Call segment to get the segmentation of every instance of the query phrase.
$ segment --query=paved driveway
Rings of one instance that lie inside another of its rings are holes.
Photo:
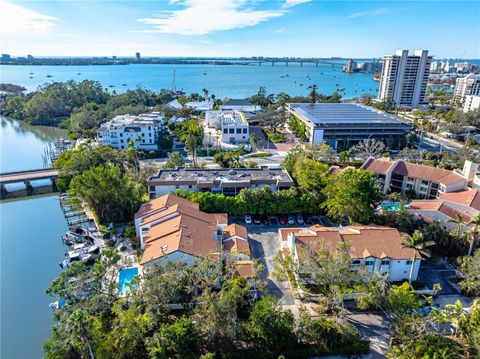
[[[293,306],[295,306],[295,302],[292,296],[288,282],[278,281],[272,277],[275,265],[273,259],[276,254],[280,249],[280,245],[278,239],[278,230],[274,226],[254,225],[247,225],[252,253],[252,256],[265,266],[261,274],[262,278],[267,279],[267,292],[278,297],[283,305],[288,307],[293,310]]]
[[[386,358],[386,353],[389,347],[390,336],[389,335],[389,322],[383,314],[379,313],[354,313],[347,316],[349,322],[353,324],[366,338],[370,339],[371,347],[371,358],[375,359],[378,358]]]
[[[442,261],[434,262],[429,259],[422,261],[419,272],[419,281],[424,282],[430,290],[435,283],[440,283],[442,289],[439,293],[439,295],[448,295],[459,294],[456,290],[447,280],[447,279],[456,275],[455,270],[450,267]]]

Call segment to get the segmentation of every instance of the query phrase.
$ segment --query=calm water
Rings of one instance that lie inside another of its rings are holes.
[[[42,345],[50,335],[52,313],[47,305],[52,301],[45,293],[47,286],[61,272],[58,263],[62,258],[65,250],[59,237],[66,231],[66,224],[56,196],[23,199],[12,202],[0,202],[0,235],[1,301],[1,329],[0,358],[33,359],[43,357]],[[41,155],[48,142],[59,135],[65,135],[64,131],[52,128],[38,126],[32,127],[2,118],[0,132],[1,153],[0,172],[31,168],[41,168],[43,164]]]
[[[283,64],[272,66],[266,63],[261,66],[255,65],[228,65],[224,66],[216,65],[150,65],[146,64],[91,66],[0,66],[1,82],[12,83],[22,85],[32,91],[45,82],[90,79],[100,81],[105,87],[118,92],[122,92],[129,88],[140,86],[157,91],[163,88],[171,89],[174,69],[176,74],[176,89],[182,89],[187,93],[196,92],[200,93],[205,88],[218,97],[241,98],[249,96],[257,92],[260,86],[266,86],[268,93],[276,93],[283,92],[293,95],[304,95],[308,93],[307,87],[312,84],[317,84],[320,93],[330,94],[338,89],[345,88],[345,98],[357,97],[364,93],[377,94],[378,83],[372,80],[372,75],[360,73],[351,74],[341,73],[341,64],[334,66],[326,64],[319,64],[318,68],[311,64],[304,64],[302,68],[297,64],[291,64],[287,67]]]

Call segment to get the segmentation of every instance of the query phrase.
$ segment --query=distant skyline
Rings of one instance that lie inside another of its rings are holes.
[[[159,1],[0,1],[0,52],[18,56],[134,56],[137,51],[143,56],[216,57],[265,56],[286,57],[340,57],[367,58],[393,54],[396,49],[427,49],[435,58],[480,58],[480,1],[393,1],[253,0],[181,0]]]

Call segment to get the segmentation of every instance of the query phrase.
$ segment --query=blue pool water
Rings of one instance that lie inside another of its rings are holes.
[[[380,206],[383,210],[392,211],[399,211],[400,209],[400,204],[396,202],[385,201],[381,203]]]
[[[125,269],[122,269],[119,274],[119,293],[123,293],[131,289],[130,283],[134,277],[138,276],[138,268],[129,268]]]

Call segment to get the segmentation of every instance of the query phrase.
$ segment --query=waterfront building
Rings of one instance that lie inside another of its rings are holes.
[[[385,158],[375,158],[371,157],[360,168],[375,173],[379,181],[381,188],[384,193],[396,192],[404,194],[409,192],[413,192],[421,198],[432,199],[439,198],[442,194],[466,189],[469,176],[474,169],[473,167],[468,165],[469,161],[466,161],[463,171],[453,171],[429,166],[410,163],[403,160],[392,160]]]
[[[395,55],[384,56],[379,95],[379,100],[384,100],[389,99],[393,101],[398,105],[408,106],[413,108],[425,104],[425,95],[432,58],[432,56],[428,56],[428,50],[416,50],[413,55],[409,55],[408,50],[397,50]]]
[[[456,102],[464,104],[465,98],[467,95],[471,95],[476,96],[480,95],[480,75],[474,74],[470,74],[461,78],[457,78],[455,86],[453,99],[455,103]]]
[[[128,114],[124,115],[118,115],[111,120],[105,123],[97,130],[99,142],[105,145],[121,150],[126,149],[132,146],[140,150],[157,150],[159,133],[163,127],[163,117],[161,113],[157,112],[153,112],[134,116]]]
[[[352,73],[356,71],[357,71],[357,62],[351,59],[350,58],[344,66],[343,65],[342,71],[348,73]]]
[[[220,106],[221,111],[222,110],[228,110],[246,112],[251,112],[253,113],[261,110],[261,106],[253,104],[253,103],[246,99],[229,99]]]
[[[472,96],[474,95],[466,95],[463,107],[463,112],[473,111],[474,110],[480,108],[480,95]]]
[[[384,141],[388,148],[392,149],[403,148],[405,140],[405,136],[411,129],[411,125],[399,118],[385,113],[370,107],[352,103],[287,103],[287,109],[293,117],[304,123],[306,127],[306,134],[311,145],[316,144],[325,143],[334,149],[339,151],[348,149],[359,142],[366,139],[374,139]]]
[[[254,264],[250,257],[251,252],[248,240],[248,233],[246,228],[237,224],[228,224],[228,213],[206,213],[199,210],[199,204],[187,200],[171,194],[167,194],[143,204],[135,216],[135,224],[136,234],[143,252],[140,264],[146,266],[167,262],[182,262],[190,265],[197,259],[209,258],[218,261],[220,266],[222,259],[234,261],[238,274],[250,278],[254,272]]]
[[[467,62],[456,62],[454,65],[455,68],[457,73],[468,73],[472,71],[473,71],[475,66],[471,63]]]
[[[157,175],[149,177],[147,181],[147,185],[150,198],[155,198],[165,194],[179,189],[191,191],[221,193],[228,195],[235,195],[245,188],[261,188],[268,186],[273,191],[290,188],[293,184],[293,180],[284,168],[270,168],[263,166],[259,168],[238,169],[220,168],[193,169],[182,167],[175,169],[161,169]]]
[[[360,67],[360,71],[363,72],[368,73],[375,74],[380,72],[382,68],[382,64],[380,61],[376,60],[369,60],[371,61],[366,61],[361,64]]]
[[[136,61],[140,61],[141,59],[141,57],[140,52],[136,52],[135,57],[136,57]]]
[[[302,262],[305,251],[299,250],[299,248],[325,248],[334,256],[339,243],[346,242],[350,243],[351,267],[354,271],[364,265],[369,272],[377,271],[383,274],[388,281],[401,281],[409,278],[413,260],[412,280],[416,280],[422,258],[414,249],[402,248],[402,240],[400,232],[394,228],[375,226],[324,227],[319,225],[315,225],[307,228],[280,228],[278,234],[282,250],[293,255],[293,259],[297,264]],[[305,277],[301,279],[308,283],[308,273],[302,273]]]
[[[4,61],[9,61],[11,58],[12,57],[8,54],[4,54],[6,53],[2,54],[1,59]]]

